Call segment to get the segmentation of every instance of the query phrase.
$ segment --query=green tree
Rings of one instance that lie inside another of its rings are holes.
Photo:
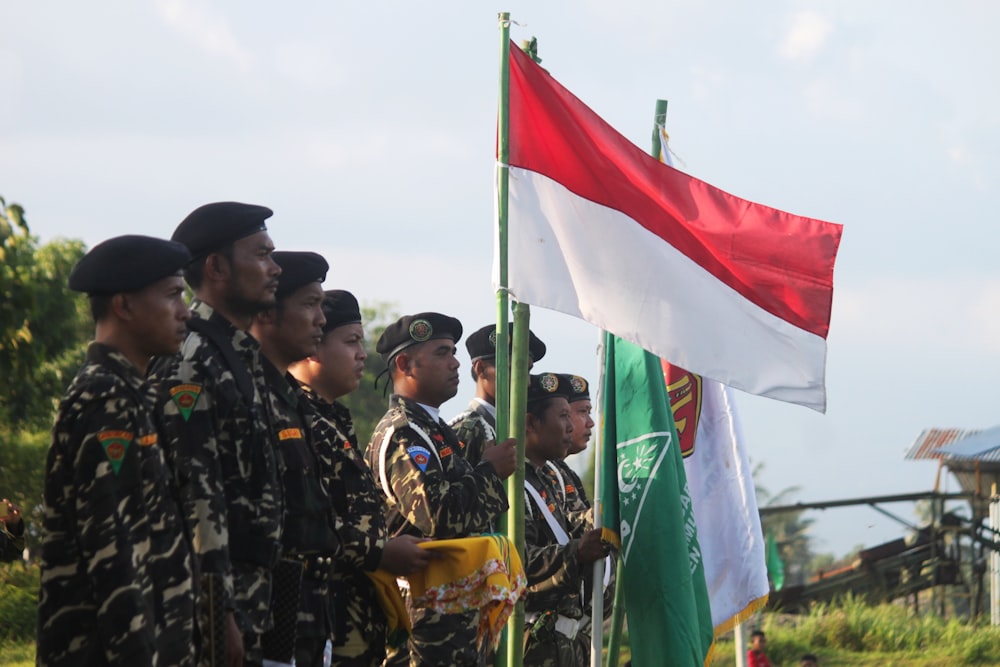
[[[808,532],[814,520],[803,517],[803,511],[790,511],[774,514],[762,514],[761,521],[764,535],[773,534],[785,568],[785,585],[804,584],[811,572],[811,564],[814,557],[811,546],[811,537]],[[762,462],[753,467],[752,473],[759,507],[778,506],[790,504],[793,496],[799,493],[802,488],[795,486],[786,488],[776,494],[772,494],[757,481],[764,466]]]
[[[31,235],[22,207],[0,198],[0,319],[0,376],[5,384],[0,399],[0,496],[8,497],[23,507],[30,535],[36,535],[39,522],[46,450],[53,415],[60,396],[81,363],[92,329],[85,299],[65,288],[70,271],[84,253],[84,244],[78,240],[58,240],[42,245]]]
[[[0,196],[0,292],[5,296],[0,302],[0,375],[4,380],[4,391],[0,393],[0,423],[11,429],[48,427],[56,402],[81,361],[91,329],[84,298],[67,290],[66,285],[71,269],[84,253],[84,244],[78,240],[56,240],[39,247],[38,240],[31,235],[21,205],[8,203]]]
[[[383,376],[377,389],[375,385],[376,380],[386,367],[382,359],[375,351],[375,344],[387,325],[399,318],[396,304],[388,302],[377,302],[362,306],[362,314],[365,333],[365,345],[368,355],[365,364],[365,370],[358,389],[342,400],[350,408],[358,437],[360,449],[364,450],[378,422],[386,412],[388,395],[391,391],[391,383],[388,390],[383,390],[389,379]]]

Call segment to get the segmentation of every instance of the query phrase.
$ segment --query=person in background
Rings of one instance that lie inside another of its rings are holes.
[[[22,558],[25,547],[25,526],[22,519],[20,507],[5,498],[0,501],[0,562],[12,562]]]
[[[765,651],[766,647],[766,635],[761,629],[755,629],[751,634],[751,646],[747,654],[747,667],[772,667]]]
[[[486,447],[496,440],[496,326],[492,324],[480,328],[467,338],[466,347],[471,358],[471,373],[475,384],[475,395],[465,410],[448,422],[462,445],[462,454],[474,467],[478,464]],[[529,369],[546,354],[546,345],[529,330]],[[512,346],[513,324],[509,324],[509,345]]]
[[[800,661],[800,667],[818,667],[819,664],[817,656],[814,654],[808,653],[803,655]]]

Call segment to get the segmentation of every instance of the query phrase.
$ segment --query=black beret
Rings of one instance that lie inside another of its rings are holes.
[[[580,376],[571,374],[560,374],[560,378],[561,382],[566,384],[569,388],[568,400],[571,403],[583,400],[590,400],[589,385],[586,379]]]
[[[456,342],[461,338],[463,329],[461,323],[455,318],[435,312],[425,312],[402,317],[388,326],[377,341],[376,350],[387,363],[398,353],[410,346],[430,340],[446,338]]]
[[[343,325],[361,323],[362,318],[358,301],[352,293],[344,290],[330,290],[325,292],[322,307],[326,322],[323,328],[324,334]]]
[[[278,278],[278,285],[275,298],[280,299],[286,297],[299,288],[314,282],[322,283],[325,279],[329,266],[326,260],[317,253],[309,251],[276,251],[272,253],[272,258],[282,270]]]
[[[572,390],[559,374],[552,373],[530,374],[527,389],[527,402],[530,403],[556,397],[568,398]]]
[[[78,262],[70,273],[68,284],[70,289],[94,295],[111,295],[116,293],[137,291],[165,277],[175,274],[190,262],[191,256],[187,248],[181,243],[139,235],[126,235],[109,239],[95,246]]]
[[[496,357],[496,324],[491,324],[483,327],[471,334],[466,341],[466,347],[473,361],[480,358]],[[546,354],[546,346],[534,333],[529,330],[529,353],[533,361],[538,362]],[[509,335],[508,340],[511,347],[513,343],[513,323],[509,323]]]
[[[177,227],[172,236],[172,240],[180,242],[186,245],[195,259],[200,259],[234,242],[258,232],[267,230],[265,222],[273,213],[271,209],[262,206],[233,202],[218,202],[204,205],[191,212]]]

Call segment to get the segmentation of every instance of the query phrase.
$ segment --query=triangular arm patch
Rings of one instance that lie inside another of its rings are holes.
[[[193,384],[182,384],[170,388],[170,394],[184,420],[188,421],[199,398],[202,390],[201,385]]]
[[[98,441],[101,443],[112,469],[116,476],[118,475],[126,454],[127,450],[133,439],[133,435],[131,432],[122,430],[101,431],[97,436]]]

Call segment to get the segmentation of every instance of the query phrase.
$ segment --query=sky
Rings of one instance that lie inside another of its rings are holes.
[[[366,304],[389,303],[399,314],[433,310],[458,316],[470,332],[496,318],[491,284],[494,157],[500,42],[497,12],[510,11],[514,41],[537,37],[544,68],[625,136],[648,151],[655,99],[669,99],[668,126],[676,167],[733,194],[790,212],[843,224],[828,345],[827,414],[738,393],[737,402],[752,463],[763,465],[758,482],[773,494],[798,487],[790,498],[806,502],[932,490],[937,464],[903,460],[903,452],[925,427],[987,428],[1000,423],[995,380],[1000,369],[1000,280],[996,196],[1000,187],[1000,5],[986,0],[936,3],[899,0],[650,2],[434,2],[293,2],[162,0],[108,0],[97,13],[90,4],[64,1],[0,4],[0,195],[24,205],[30,227],[40,239],[79,238],[91,246],[115,234],[138,233],[167,237],[190,210],[209,201],[234,200],[267,205],[276,212],[268,227],[279,249],[319,251],[332,265],[325,287],[350,289]],[[597,330],[586,323],[535,308],[531,326],[551,350],[536,368],[597,377]],[[837,554],[902,536],[906,529],[868,508],[810,512],[815,550]],[[457,413],[473,392],[463,346],[463,385],[442,412]],[[913,520],[911,505],[886,505],[886,509]]]

